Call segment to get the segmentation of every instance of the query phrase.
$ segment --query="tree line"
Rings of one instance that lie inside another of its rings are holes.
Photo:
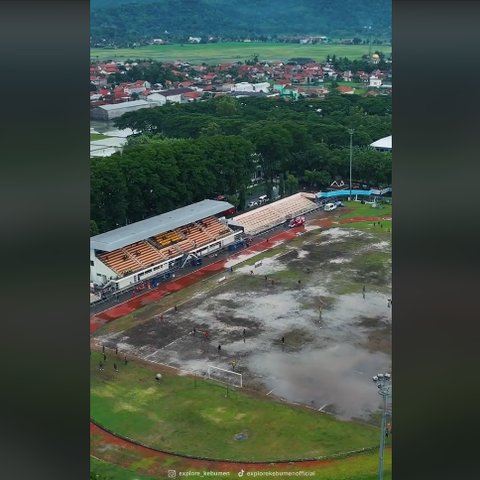
[[[266,193],[271,197],[274,184],[279,185],[281,195],[293,193],[301,187],[312,189],[326,188],[334,179],[349,179],[349,128],[354,128],[353,177],[355,181],[375,186],[385,186],[391,184],[391,154],[374,151],[368,145],[372,142],[391,133],[391,97],[379,97],[342,96],[333,94],[324,99],[304,99],[294,102],[270,98],[253,98],[237,99],[225,97],[187,104],[170,104],[157,108],[129,112],[115,121],[117,128],[131,128],[137,132],[128,142],[123,152],[104,158],[91,159],[91,203],[92,235],[208,198],[223,194],[240,209],[244,209],[247,189],[253,172],[261,165],[266,181]]]
[[[375,35],[391,35],[391,0],[375,0],[374,5],[371,0],[343,0],[341,6],[330,0],[278,0],[274,2],[258,2],[258,0],[245,0],[241,2],[234,0],[178,0],[174,3],[166,0],[114,0],[110,1],[92,0],[90,30],[92,45],[102,44],[106,42],[119,46],[124,46],[142,42],[154,38],[161,38],[176,42],[186,41],[190,35],[205,39],[212,35],[223,40],[238,40],[246,37],[254,39],[271,39],[283,35],[310,35],[315,32],[319,35],[343,37],[365,35],[364,25],[375,25]]]

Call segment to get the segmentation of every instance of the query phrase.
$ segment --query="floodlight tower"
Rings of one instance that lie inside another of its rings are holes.
[[[353,148],[352,144],[353,145],[352,141],[353,139],[353,135],[355,131],[354,129],[348,129],[348,132],[350,136],[350,173],[349,184],[350,190],[349,201],[353,200],[352,199],[352,166]]]
[[[383,399],[383,408],[381,424],[380,440],[379,463],[379,480],[383,480],[383,473],[385,437],[386,437],[386,415],[387,399],[391,394],[391,375],[387,373],[379,373],[373,377],[373,381],[377,386],[379,395],[381,395]]]

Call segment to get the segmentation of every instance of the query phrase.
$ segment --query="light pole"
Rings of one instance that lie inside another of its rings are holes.
[[[369,26],[364,26],[364,30],[365,28],[368,32],[369,36],[369,52],[368,57],[370,62],[371,60],[371,31],[372,27],[371,25]]]
[[[383,408],[381,424],[380,440],[379,463],[379,480],[383,480],[383,473],[385,437],[386,437],[386,413],[387,399],[391,394],[391,375],[387,373],[384,374],[380,373],[373,377],[373,381],[377,386],[379,395],[381,395],[383,399]]]
[[[355,130],[353,129],[349,129],[348,132],[350,136],[350,183],[349,181],[350,190],[349,201],[351,201],[352,193],[352,162],[353,150],[352,143],[353,135]]]

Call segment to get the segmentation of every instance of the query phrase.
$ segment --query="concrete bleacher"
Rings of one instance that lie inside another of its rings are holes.
[[[310,200],[300,192],[291,196],[284,198],[272,203],[234,217],[235,223],[243,226],[246,234],[255,234],[278,225],[286,221],[287,219],[302,215],[317,208],[317,204]]]
[[[142,268],[142,264],[134,257],[130,255],[123,249],[119,249],[111,252],[105,253],[98,256],[99,259],[119,275],[122,275],[126,272],[134,271]]]
[[[204,228],[210,237],[215,240],[231,233],[232,233],[230,229],[224,224],[215,217],[209,217],[199,222]]]
[[[158,250],[150,244],[145,241],[141,241],[125,247],[124,249],[130,256],[135,258],[143,267],[147,267],[153,264],[157,263],[166,257]]]
[[[158,243],[161,247],[166,247],[174,244],[182,240],[184,238],[175,230],[157,235],[153,238],[157,244]]]

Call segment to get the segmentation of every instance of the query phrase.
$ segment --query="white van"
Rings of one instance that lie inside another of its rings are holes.
[[[324,211],[331,211],[337,208],[337,205],[333,203],[326,203],[324,207]]]

